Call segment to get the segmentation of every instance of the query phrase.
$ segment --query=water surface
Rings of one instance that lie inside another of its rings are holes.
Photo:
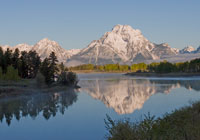
[[[119,119],[127,117],[133,121],[137,121],[141,120],[143,115],[149,113],[157,117],[161,116],[168,112],[169,113],[184,106],[192,104],[191,102],[200,100],[200,77],[184,78],[136,78],[119,74],[79,74],[79,84],[82,88],[77,91],[72,90],[68,91],[57,92],[49,94],[40,94],[29,96],[20,96],[7,99],[0,99],[0,139],[5,140],[13,140],[17,139],[26,140],[42,140],[44,139],[53,140],[57,139],[62,140],[80,140],[84,139],[91,140],[103,140],[106,133],[104,122],[107,113],[112,119]]]

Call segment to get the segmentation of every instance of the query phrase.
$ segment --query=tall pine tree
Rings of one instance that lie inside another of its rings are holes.
[[[35,78],[39,69],[40,64],[41,62],[40,58],[36,52],[37,51],[30,51],[28,54],[28,61],[27,59],[28,67],[28,78]]]
[[[20,52],[18,48],[16,48],[13,54],[12,59],[12,64],[15,69],[18,69],[19,68],[20,58],[19,60]]]
[[[19,74],[21,78],[27,78],[28,76],[28,53],[26,51],[22,51],[21,53],[20,62]]]
[[[11,65],[12,63],[12,52],[8,47],[6,51],[5,50],[4,59],[4,67],[2,67],[3,69],[3,73],[6,73],[7,71],[7,67]]]
[[[45,77],[45,80],[46,84],[50,85],[51,83],[51,79],[49,75],[49,67],[50,63],[48,58],[45,58],[41,64],[40,69],[41,74]]]
[[[57,64],[58,61],[56,56],[54,52],[52,52],[49,57],[49,63],[50,61],[49,70],[49,76],[51,80],[51,82],[54,82],[59,70]]]

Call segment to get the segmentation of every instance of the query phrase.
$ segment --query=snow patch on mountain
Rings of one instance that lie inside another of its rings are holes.
[[[72,50],[68,50],[68,54],[70,58],[72,56],[75,55],[81,51],[81,49],[70,49]]]

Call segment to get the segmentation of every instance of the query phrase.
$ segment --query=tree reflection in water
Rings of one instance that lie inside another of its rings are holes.
[[[34,120],[40,113],[42,113],[44,118],[47,120],[51,117],[57,116],[56,115],[56,113],[61,112],[59,113],[64,114],[65,110],[75,102],[77,101],[77,93],[73,90],[71,90],[67,92],[59,92],[33,95],[18,97],[7,99],[1,99],[0,102],[0,121],[3,122],[3,120],[6,120],[7,124],[10,125],[13,118],[15,118],[19,121],[21,117],[31,116]]]

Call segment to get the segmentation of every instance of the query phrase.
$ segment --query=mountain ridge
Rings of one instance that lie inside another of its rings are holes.
[[[29,45],[25,43],[19,44],[13,47],[8,45],[1,46],[4,52],[8,48],[13,51],[17,48],[18,48],[20,52],[22,51],[26,51],[28,52],[32,50],[32,51],[36,51],[41,58],[43,59],[49,56],[51,52],[55,52],[55,53],[57,57],[60,62],[65,62],[67,58],[68,59],[73,55],[79,52],[80,49],[77,49],[67,50],[63,48],[55,41],[50,40],[47,38],[45,38],[39,41],[34,45]]]
[[[117,24],[110,32],[106,32],[99,40],[95,40],[90,43],[87,47],[83,49],[78,53],[70,58],[72,61],[77,60],[75,61],[80,61],[80,63],[104,64],[107,63],[129,63],[138,62],[146,60],[154,60],[159,59],[166,55],[175,55],[178,53],[177,49],[171,48],[167,43],[157,44],[151,42],[144,37],[140,30],[136,29],[133,29],[131,26],[127,25],[121,25]]]
[[[42,39],[34,45],[29,45],[25,43],[17,45],[13,47],[6,45],[2,46],[4,51],[9,47],[13,52],[17,47],[21,51],[26,51],[35,50],[43,60],[46,56],[47,58],[53,50],[58,58],[59,62],[64,62],[67,66],[71,66],[83,64],[87,64],[89,63],[98,65],[101,64],[117,63],[124,64],[129,64],[143,62],[147,63],[157,61],[168,60],[171,62],[190,60],[192,58],[196,58],[200,52],[200,46],[195,50],[192,46],[188,46],[180,50],[175,48],[171,48],[168,43],[163,43],[159,44],[153,43],[146,38],[144,36],[141,31],[137,29],[133,29],[130,25],[123,25],[117,24],[119,25],[114,26],[111,31],[107,32],[98,40],[94,40],[86,47],[82,49],[75,49],[67,50],[63,48],[55,41],[50,40],[47,38]]]

